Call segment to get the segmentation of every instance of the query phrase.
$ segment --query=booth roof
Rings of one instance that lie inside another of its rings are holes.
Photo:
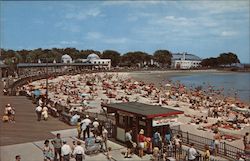
[[[134,114],[138,114],[144,116],[145,116],[148,118],[163,117],[175,115],[182,114],[185,112],[177,110],[164,107],[163,107],[156,105],[150,105],[142,103],[136,102],[128,102],[126,103],[116,103],[106,104],[105,107],[126,112]]]

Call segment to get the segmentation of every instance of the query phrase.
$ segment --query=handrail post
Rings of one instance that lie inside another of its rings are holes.
[[[224,156],[228,156],[227,155],[226,142],[224,142]]]

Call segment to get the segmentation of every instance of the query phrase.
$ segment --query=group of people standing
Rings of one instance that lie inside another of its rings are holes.
[[[5,107],[4,114],[2,118],[3,123],[4,122],[8,122],[15,123],[15,108],[13,107],[9,104],[8,103]]]
[[[108,136],[108,132],[104,125],[101,122],[100,123],[96,117],[93,122],[92,120],[91,120],[87,114],[83,120],[82,120],[79,118],[77,122],[77,125],[78,139],[82,139],[84,141],[87,139],[85,138],[90,138],[92,133],[92,136],[96,139],[101,141],[101,149],[105,151],[109,150],[108,149],[107,144]],[[80,137],[83,136],[82,138]],[[105,145],[105,149],[104,147]]]
[[[70,146],[67,142],[67,141],[61,139],[61,136],[59,132],[56,136],[56,138],[51,141],[52,145],[53,145],[53,149],[51,148],[49,140],[45,140],[44,145],[43,151],[44,161],[70,161],[70,158],[75,158],[76,161],[81,161],[85,159],[85,152],[83,147],[81,145],[83,144],[79,141],[75,142],[75,141],[72,142],[72,146]]]
[[[41,121],[41,119],[45,120],[46,122],[48,119],[48,109],[45,103],[42,99],[41,97],[38,102],[38,105],[35,110],[37,115],[37,121]]]
[[[132,158],[132,154],[134,150],[138,150],[138,154],[142,159],[144,155],[144,151],[149,147],[150,147],[152,154],[152,160],[155,161],[162,160],[167,160],[167,157],[171,156],[173,153],[171,152],[175,152],[175,157],[177,158],[182,154],[183,150],[182,143],[182,139],[180,135],[174,135],[169,125],[167,125],[165,131],[164,135],[161,135],[161,134],[158,129],[154,132],[152,137],[146,137],[143,129],[140,130],[138,135],[137,136],[137,142],[134,142],[132,137],[133,131],[129,128],[125,134],[125,141],[127,148],[127,150],[125,154],[125,158]],[[204,152],[202,156],[201,155],[198,150],[197,151],[194,147],[194,143],[191,143],[189,147],[186,152],[186,159],[189,161],[194,161],[199,160],[200,157],[202,157],[204,161],[208,161],[210,158],[210,149],[208,145],[204,145]]]

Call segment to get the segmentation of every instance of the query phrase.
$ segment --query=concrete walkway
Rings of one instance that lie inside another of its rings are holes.
[[[10,103],[12,107],[14,107],[16,111],[16,119],[15,123],[4,123],[0,120],[0,146],[7,145],[22,143],[28,142],[35,141],[47,138],[52,138],[55,136],[49,132],[51,131],[60,130],[64,129],[73,128],[75,128],[59,121],[58,118],[49,117],[49,121],[42,121],[38,122],[36,119],[35,106],[32,102],[32,101],[23,96],[3,96],[2,92],[3,88],[2,81],[0,84],[0,117],[2,118],[6,104]]]
[[[42,150],[44,146],[44,140],[40,140],[38,141],[31,142],[25,143],[12,145],[2,146],[0,148],[1,153],[0,156],[0,160],[3,161],[9,161],[14,160],[14,159],[16,155],[20,155],[23,161],[41,161],[43,158]],[[126,151],[126,148],[120,145],[110,141],[108,141],[108,146],[112,148],[111,154],[113,159],[111,160],[118,161],[143,160],[148,161],[150,156],[149,155],[144,157],[144,159],[142,159],[135,155],[133,155],[133,158],[124,158],[123,154],[120,152]],[[53,131],[52,134],[60,133],[61,135],[63,140],[67,141],[68,145],[72,145],[72,141],[74,141],[79,140],[73,136],[76,136],[76,130],[74,129],[68,129],[70,130]],[[97,153],[99,154],[86,155],[86,161],[104,161],[108,160],[105,153]],[[75,159],[71,158],[71,161],[75,161]],[[84,144],[82,144],[83,146],[84,148]],[[51,143],[50,146],[52,147]]]

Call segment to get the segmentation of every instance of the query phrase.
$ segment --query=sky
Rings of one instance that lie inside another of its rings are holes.
[[[250,34],[249,30],[250,26],[249,0],[230,0],[226,1],[218,0],[209,1],[201,0],[188,1],[181,0],[177,1],[51,1],[0,1],[0,15],[1,19],[0,38],[0,48],[19,50],[24,49],[47,48],[59,48],[74,47],[80,50],[91,49],[101,51],[108,50],[115,50],[123,54],[129,51],[143,51],[152,54],[159,49],[165,49],[174,53],[181,52],[186,52],[197,55],[202,58],[215,57],[224,52],[232,52],[236,53],[242,63],[250,63]]]

